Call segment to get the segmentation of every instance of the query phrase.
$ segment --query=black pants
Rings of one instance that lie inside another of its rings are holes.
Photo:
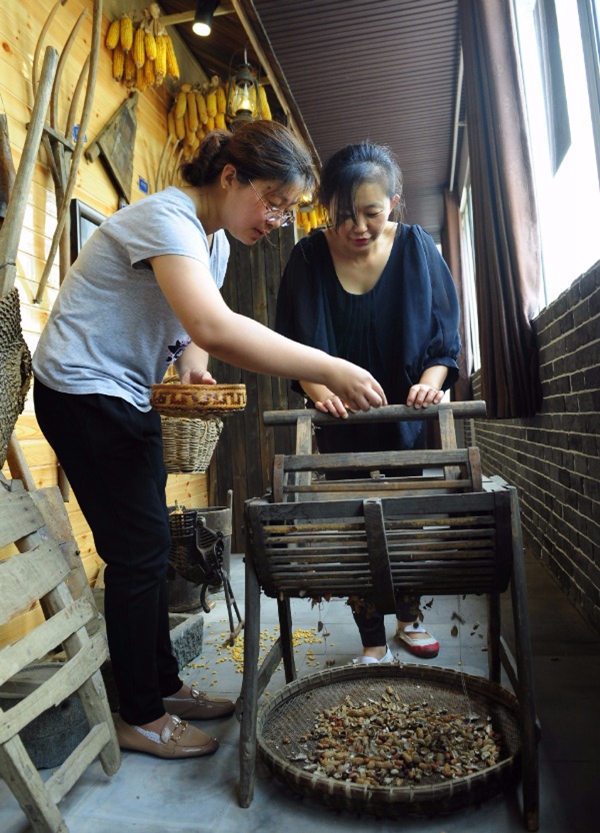
[[[363,647],[379,647],[387,644],[384,616],[373,610],[373,606],[368,598],[361,604],[357,605],[351,600],[351,605],[354,619],[359,631]],[[396,593],[396,616],[398,620],[408,622],[417,620],[419,616],[420,604],[420,595]],[[340,470],[326,473],[326,480],[337,480],[364,477],[364,473],[357,470]],[[389,469],[386,473],[388,477],[399,476],[405,476],[409,474],[421,474],[422,470],[411,470],[407,469],[399,470]],[[319,445],[319,451],[324,452],[327,450]],[[331,429],[344,432],[348,429]]]
[[[366,605],[362,605],[358,610],[353,607],[353,616],[359,631],[363,647],[377,647],[386,645],[387,641],[384,616]],[[420,597],[410,594],[396,595],[396,618],[401,621],[409,622],[419,620]]]
[[[167,570],[170,536],[165,490],[167,477],[163,458],[160,416],[154,411],[143,413],[120,398],[101,395],[71,395],[53,391],[36,380],[34,387],[34,404],[39,425],[63,467],[82,511],[92,531],[97,551],[105,563],[105,616],[112,668],[120,700],[120,712],[126,722],[139,725],[157,719],[165,713],[161,698],[174,694],[181,686],[178,664],[171,651],[168,611]]]

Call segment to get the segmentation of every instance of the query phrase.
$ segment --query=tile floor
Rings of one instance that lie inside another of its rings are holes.
[[[478,806],[444,815],[388,820],[327,808],[312,800],[298,797],[259,763],[254,801],[248,809],[239,808],[236,797],[239,723],[234,719],[202,725],[220,739],[221,747],[215,756],[185,761],[164,761],[135,753],[124,753],[120,772],[108,779],[96,761],[60,804],[70,833],[177,833],[184,830],[205,833],[322,833],[332,830],[367,833],[467,833],[511,833],[523,830],[519,786]],[[528,558],[527,568],[537,706],[542,729],[540,749],[541,797],[540,832],[545,833],[596,833],[600,828],[600,637],[590,630],[541,564]],[[480,633],[485,630],[485,603],[482,597],[436,597],[426,618],[442,646],[435,663],[474,674],[486,674],[486,658]],[[300,600],[293,604],[294,628],[302,629],[296,659],[300,676],[324,669],[326,660],[335,660],[336,666],[347,663],[357,652],[357,633],[349,610],[343,601],[333,601],[319,610]],[[205,618],[204,653],[184,670],[186,681],[198,681],[198,686],[236,698],[242,681],[233,651],[221,647],[228,630],[225,605],[221,596],[215,596],[218,605]],[[0,781],[0,832],[25,833],[31,829],[7,786]],[[276,602],[263,598],[261,622],[265,646],[269,646],[277,623]],[[238,604],[243,612],[243,567],[241,555],[232,557],[232,583]],[[459,609],[466,620],[459,637],[452,637],[452,611]],[[326,641],[309,641],[320,617],[330,634]],[[264,696],[269,696],[285,683],[281,667],[272,679]],[[393,653],[403,661],[416,661],[392,641]],[[510,616],[505,613],[506,633],[510,640]],[[394,626],[393,617],[388,617],[390,637]],[[510,611],[508,598],[503,600],[503,609]],[[474,632],[474,622],[482,623]]]

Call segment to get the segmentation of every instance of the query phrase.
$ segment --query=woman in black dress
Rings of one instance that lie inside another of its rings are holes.
[[[460,350],[458,303],[452,277],[431,236],[418,225],[406,225],[392,218],[400,214],[402,202],[402,173],[388,148],[366,142],[347,146],[332,156],[323,169],[318,198],[328,211],[331,226],[302,239],[293,250],[283,276],[277,303],[276,329],[284,335],[365,367],[379,380],[390,404],[404,404],[420,409],[439,402],[458,376],[457,359]],[[424,446],[424,423],[420,420],[369,425],[321,427],[316,434],[320,452],[339,453],[416,449]],[[407,595],[397,597],[397,638],[416,656],[430,658],[438,654],[439,642],[420,624],[419,597]],[[386,662],[392,659],[385,633],[384,618],[365,604],[352,604],[363,645],[363,654],[356,662]],[[342,417],[347,416],[348,405],[324,386],[298,379],[292,386],[307,397],[311,407]]]

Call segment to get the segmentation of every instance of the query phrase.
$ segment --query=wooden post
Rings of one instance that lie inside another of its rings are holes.
[[[86,93],[80,122],[78,135],[70,165],[69,173],[65,183],[62,203],[58,213],[57,225],[54,234],[44,270],[40,280],[34,302],[41,303],[46,284],[58,249],[63,230],[69,215],[71,196],[75,185],[78,167],[82,152],[85,139],[85,135],[91,114],[98,66],[102,21],[102,0],[94,0],[94,12],[92,34],[91,57],[89,68]]]
[[[18,170],[16,175],[8,208],[0,233],[0,297],[4,296],[13,288],[16,275],[16,259],[27,199],[38,153],[51,94],[58,60],[58,52],[51,47],[47,47],[42,68],[39,84]]]
[[[241,807],[246,808],[250,806],[253,798],[255,778],[256,754],[256,724],[258,708],[258,669],[260,622],[260,594],[261,590],[251,557],[249,544],[247,546],[245,576],[245,608],[246,614],[244,648],[244,671],[241,694],[238,703],[238,717],[241,710],[241,723],[239,748],[240,778],[238,789],[238,800]]]

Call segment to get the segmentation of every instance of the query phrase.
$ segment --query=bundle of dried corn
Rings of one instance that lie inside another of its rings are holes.
[[[296,217],[297,226],[303,229],[307,234],[316,229],[327,227],[329,221],[327,211],[325,207],[318,203],[309,203],[305,205],[300,204]]]
[[[226,98],[223,84],[217,75],[213,75],[209,81],[202,85],[193,85],[189,83],[182,83],[175,97],[174,103],[168,115],[168,132],[171,142],[182,142],[182,157],[187,160],[194,154],[207,134],[215,129],[226,129]]]
[[[143,9],[141,19],[136,26],[132,13],[125,13],[119,18],[110,23],[104,45],[113,52],[113,78],[118,82],[123,82],[127,88],[143,91],[149,86],[154,87],[160,86],[166,78],[179,79],[179,67],[171,38],[166,29],[160,22],[161,10],[157,3],[153,3],[147,8]]]

